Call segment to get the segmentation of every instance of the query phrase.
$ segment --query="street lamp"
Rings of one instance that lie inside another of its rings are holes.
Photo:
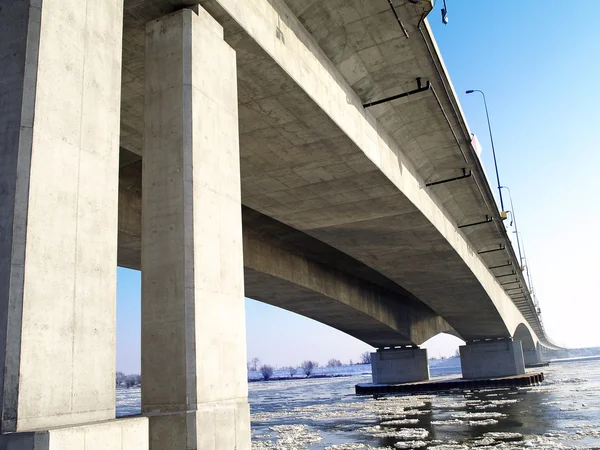
[[[515,212],[510,189],[506,186],[500,186],[500,189],[505,189],[508,191],[509,195],[510,204],[511,206],[512,222],[514,222],[515,232],[517,239],[517,243],[519,255],[521,270],[524,270],[522,269],[523,263],[523,259],[522,255],[518,229]]]
[[[488,126],[494,162],[499,194],[500,198],[501,207],[501,211],[504,212],[503,200],[502,195],[497,163],[493,139],[492,131],[489,116],[488,109],[485,95],[483,91],[479,90],[467,90],[465,94],[471,94],[477,92],[482,94],[485,108]]]

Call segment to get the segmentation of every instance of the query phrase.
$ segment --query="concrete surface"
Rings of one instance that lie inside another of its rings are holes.
[[[387,131],[372,113],[363,111],[361,99],[326,55],[292,10],[280,1],[236,2],[236,0],[202,3],[225,29],[225,39],[237,52],[241,145],[242,201],[244,205],[315,238],[371,268],[413,295],[441,316],[465,339],[511,336],[519,323],[528,323],[501,285],[500,271],[491,269],[494,252],[481,257],[476,253],[497,244],[503,240],[493,222],[488,239],[472,240],[470,229],[456,229],[467,219],[438,198],[440,193],[424,186],[432,178],[419,172],[419,165],[405,154],[405,146]],[[122,146],[135,153],[142,154],[136,116],[140,109],[139,81],[144,67],[137,58],[139,34],[136,24],[169,5],[155,1],[145,3],[146,8],[126,7],[126,45],[132,56],[124,61],[124,89],[129,93],[123,100],[124,113]],[[429,96],[424,109],[422,102],[403,105],[403,120],[415,116],[420,107],[423,133],[431,128],[435,140],[448,133],[448,129],[431,127],[427,120],[433,107]],[[469,187],[480,199],[457,192],[464,203],[483,204],[480,185]],[[389,5],[372,2],[360,14],[390,13]],[[416,59],[431,58],[423,54],[422,43],[416,49],[409,43]],[[449,145],[434,145],[430,150],[443,156]],[[486,211],[476,209],[468,217],[480,216]],[[435,172],[442,180],[448,173]]]
[[[6,433],[114,418],[115,386],[115,333],[119,118],[121,77],[122,27],[123,2],[118,0],[76,2],[58,0],[32,0],[6,3],[0,15],[0,99],[1,184],[0,193],[0,355],[5,367],[0,373],[2,413],[1,432]]]
[[[393,348],[391,349],[379,349],[371,354],[372,379],[374,384],[395,384],[429,380],[430,376],[427,353],[427,349],[411,348]]]
[[[45,431],[37,431],[0,435],[0,450],[136,450],[147,450],[149,446],[148,419],[141,417],[112,420],[87,425],[55,428]]]
[[[523,352],[524,360],[525,367],[538,365],[544,362],[540,345],[537,349],[527,349],[523,348]]]
[[[511,376],[525,374],[525,369],[522,346],[520,341],[506,340],[485,341],[472,343],[459,347],[463,379],[487,378],[491,378]]]
[[[378,346],[419,343],[442,331],[470,340],[515,337],[528,352],[549,345],[480,163],[470,143],[470,133],[424,15],[432,8],[430,1],[400,3],[397,10],[411,37],[404,37],[386,0],[200,0],[135,0],[116,1],[26,0],[13,3],[0,14],[0,143],[0,260],[0,370],[1,432],[26,431],[114,418],[115,264],[143,269],[143,411],[150,416],[149,445],[153,448],[249,448],[249,418],[246,387],[243,295],[248,295],[322,321]],[[467,375],[498,376],[523,372],[521,344],[507,340],[469,344],[460,350]],[[366,110],[363,103],[415,88],[417,76],[435,89]],[[433,186],[426,184],[462,174],[471,170],[471,178]],[[421,352],[413,365],[423,374]],[[490,223],[462,228],[490,216]]]
[[[247,396],[242,237],[235,53],[223,40],[221,26],[199,7],[196,12],[184,9],[148,23],[146,39],[145,137],[142,188],[142,412],[150,416],[150,449],[235,448],[241,450],[250,448],[250,423]]]
[[[244,255],[244,284],[246,296],[271,304],[314,319],[345,332],[376,347],[392,345],[420,344],[441,332],[457,334],[441,317],[397,285],[361,263],[307,235],[248,208],[242,207]],[[135,162],[136,169],[131,165],[121,170],[119,237],[129,243],[140,241],[141,213],[141,193],[127,188],[130,184],[136,186],[141,180],[141,164]],[[129,252],[120,245],[119,262],[127,267],[140,270],[139,252]]]

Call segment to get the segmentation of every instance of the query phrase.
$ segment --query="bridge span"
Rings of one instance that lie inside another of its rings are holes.
[[[417,346],[442,331],[462,338],[461,357],[464,377],[515,375],[539,360],[541,347],[551,347],[478,157],[471,144],[471,135],[426,18],[431,1],[377,0],[79,0],[24,0],[0,13],[0,141],[2,145],[0,224],[0,285],[2,344],[0,449],[174,449],[251,448],[246,379],[244,295],[302,314],[341,330],[378,348],[372,359],[375,382],[421,380],[429,377],[426,352]],[[142,418],[115,420],[115,290],[117,265],[142,270]]]

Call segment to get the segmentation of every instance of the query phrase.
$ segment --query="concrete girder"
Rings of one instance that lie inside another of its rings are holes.
[[[461,333],[465,339],[472,338],[510,336],[509,330],[520,315],[478,259],[470,254],[490,245],[490,240],[476,238],[492,234],[496,243],[499,237],[493,224],[465,229],[457,234],[448,231],[457,225],[477,218],[485,201],[475,193],[481,188],[474,184],[456,184],[458,191],[446,191],[449,187],[436,187],[436,194],[419,192],[432,177],[422,169],[418,154],[409,149],[440,150],[439,156],[445,161],[453,141],[433,98],[426,92],[420,100],[400,102],[402,118],[410,117],[426,131],[414,141],[403,138],[414,133],[386,131],[386,121],[377,111],[365,114],[355,88],[350,86],[332,54],[325,55],[305,28],[311,28],[280,1],[239,4],[233,0],[200,2],[224,27],[226,41],[237,51],[241,143],[242,203],[324,241],[370,266],[409,290],[456,326],[471,321]],[[124,90],[129,89],[123,108],[133,119],[141,95],[135,91],[144,67],[136,56],[136,43],[140,41],[139,25],[156,12],[180,3],[149,1],[126,4],[126,46],[130,47],[133,57],[124,61]],[[476,209],[461,213],[446,198],[479,204]],[[363,237],[377,235],[382,229],[384,238],[357,249],[356,242],[367,242]],[[373,2],[363,14],[380,14],[387,8]],[[478,309],[490,320],[473,320],[467,311]],[[139,153],[141,146],[122,138],[122,146]],[[500,257],[492,253],[484,257],[486,266],[494,266]],[[386,80],[398,66],[393,64],[378,80]],[[413,249],[413,254],[394,253],[389,247],[395,245],[405,251]],[[417,65],[418,69],[433,74],[435,68],[429,63],[428,67]],[[434,174],[442,175],[449,166],[444,162]],[[450,110],[452,101],[441,99],[445,109]],[[357,202],[343,196],[359,194]],[[393,267],[403,262],[405,267]],[[410,285],[413,277],[419,281]]]
[[[441,332],[457,334],[444,320],[406,291],[369,268],[308,236],[245,207],[242,210],[244,251],[245,295],[249,297],[308,317],[338,329],[376,347],[415,344],[419,345]],[[119,265],[139,270],[140,241],[141,197],[139,193],[122,187],[119,193]],[[136,173],[132,168],[140,164],[128,167],[127,174]],[[122,168],[122,180],[131,180],[124,177]]]

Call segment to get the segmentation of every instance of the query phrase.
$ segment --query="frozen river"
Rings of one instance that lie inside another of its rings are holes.
[[[354,385],[360,382],[370,382],[370,375],[356,375],[340,378],[305,379],[249,383],[249,399],[251,404],[253,449],[353,449],[386,448],[444,450],[458,450],[484,447],[488,449],[573,449],[577,448],[600,449],[600,360],[556,364],[543,368],[547,380],[542,385],[528,388],[486,389],[430,395],[370,397],[354,395]],[[139,413],[139,389],[117,390],[118,415]],[[433,366],[432,376],[445,374]]]

